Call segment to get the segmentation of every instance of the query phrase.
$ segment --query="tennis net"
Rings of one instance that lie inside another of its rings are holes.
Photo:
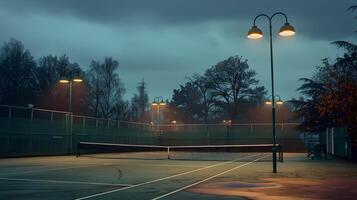
[[[221,161],[233,160],[237,159],[247,161],[251,160],[259,156],[266,154],[265,158],[260,161],[271,161],[271,156],[266,155],[272,152],[273,144],[259,144],[237,145],[208,145],[186,146],[169,146],[147,145],[121,144],[103,143],[79,142],[77,145],[77,149],[76,156],[87,156],[91,157],[113,159],[111,158],[124,159],[150,159],[158,160],[156,159],[189,160]],[[279,144],[275,144],[278,160],[283,163],[283,146]]]

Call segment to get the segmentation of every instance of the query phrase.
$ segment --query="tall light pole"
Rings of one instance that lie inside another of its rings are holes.
[[[231,120],[223,120],[223,124],[226,125],[226,145],[229,145],[230,144],[229,140],[230,142],[230,135],[229,137],[230,133],[230,126],[232,122]]]
[[[295,34],[295,30],[294,27],[289,24],[288,21],[287,15],[281,12],[277,12],[270,16],[269,16],[265,14],[260,14],[255,17],[254,21],[253,26],[248,32],[248,38],[253,39],[258,39],[263,37],[263,33],[256,25],[256,20],[261,17],[266,17],[269,21],[269,29],[270,51],[271,71],[271,75],[272,105],[272,120],[273,142],[273,146],[272,151],[273,155],[273,173],[277,173],[277,168],[276,147],[276,140],[275,119],[275,103],[274,86],[273,55],[272,34],[272,20],[274,17],[279,15],[284,17],[285,19],[285,24],[280,28],[279,35],[284,36],[291,36]]]
[[[80,83],[84,81],[78,76],[76,76],[69,79],[64,77],[60,78],[59,82],[63,84],[68,84],[69,86],[69,94],[68,107],[68,111],[70,114],[70,153],[73,153],[73,122],[72,105],[72,92],[73,82]]]
[[[160,97],[154,97],[154,99],[151,105],[158,108],[155,110],[157,111],[156,116],[157,114],[157,123],[159,126],[160,122],[160,106],[164,106],[166,105],[165,101],[164,101],[162,96],[158,96]]]

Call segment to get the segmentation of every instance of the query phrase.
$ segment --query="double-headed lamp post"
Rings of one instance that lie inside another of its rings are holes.
[[[230,142],[230,138],[229,134],[230,128],[232,121],[233,120],[223,120],[223,123],[226,127],[226,145],[228,145],[230,144],[229,140]]]
[[[59,81],[60,83],[65,84],[69,84],[69,95],[68,112],[72,112],[72,90],[73,82],[78,83],[80,83],[84,81],[78,76],[77,76],[70,79],[66,79],[68,78],[62,77]]]
[[[277,168],[276,147],[276,141],[275,120],[275,98],[274,91],[273,60],[273,56],[272,35],[272,20],[274,17],[279,15],[284,17],[285,19],[285,24],[280,28],[279,35],[282,36],[291,36],[295,34],[295,30],[294,27],[289,24],[288,20],[287,15],[281,12],[277,12],[270,16],[265,14],[260,14],[256,16],[253,23],[253,27],[248,31],[248,38],[253,39],[258,39],[263,37],[263,33],[256,25],[256,20],[261,17],[266,17],[269,21],[269,29],[270,51],[271,71],[271,75],[272,105],[272,116],[273,146],[272,150],[273,156],[273,173],[277,173]]]
[[[275,95],[275,98],[273,99],[279,99],[275,101],[276,106],[277,105],[281,105],[285,103],[284,102],[279,95]],[[273,104],[271,99],[269,98],[272,96],[269,96],[269,97],[265,102],[266,105],[272,105]]]
[[[155,107],[156,107],[157,113],[157,123],[159,126],[160,118],[160,106],[165,106],[166,104],[166,102],[164,101],[162,96],[158,96],[160,97],[154,97],[154,99],[151,105]]]
[[[60,78],[59,82],[63,84],[69,84],[69,94],[68,107],[68,111],[70,114],[70,149],[70,153],[73,153],[73,130],[72,132],[73,126],[73,114],[71,113],[72,111],[72,90],[73,82],[78,83],[80,83],[84,81],[79,77],[81,76],[75,76],[70,79],[63,77]]]

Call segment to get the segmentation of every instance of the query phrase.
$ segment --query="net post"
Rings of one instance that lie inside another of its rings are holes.
[[[167,147],[167,158],[170,159],[170,147]]]
[[[279,145],[279,160],[282,164],[283,162],[283,147],[280,143]]]
[[[76,153],[76,157],[79,157],[80,155],[80,142],[77,143]]]

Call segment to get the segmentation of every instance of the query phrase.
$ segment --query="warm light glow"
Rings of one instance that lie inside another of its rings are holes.
[[[258,39],[263,37],[263,33],[258,27],[254,25],[248,32],[248,38],[253,39]]]
[[[157,106],[159,104],[156,102],[152,102],[151,106],[152,105],[153,106]]]
[[[269,100],[264,103],[267,105],[272,105],[272,101]]]
[[[294,27],[289,24],[290,23],[285,23],[285,25],[281,27],[280,32],[279,30],[279,35],[284,36],[284,37],[287,36],[291,36],[295,35],[295,31]]]
[[[229,124],[230,125],[232,121],[233,120],[223,120],[223,124]]]
[[[83,82],[83,80],[79,78],[75,78],[74,77],[73,82]]]
[[[163,101],[160,101],[159,105],[164,106],[167,104],[162,100]]]
[[[294,31],[290,31],[286,30],[287,31],[283,31],[279,33],[279,35],[284,36],[291,36],[295,35],[295,32]]]
[[[178,122],[175,120],[174,120],[170,123],[175,124]]]
[[[248,38],[253,39],[258,39],[263,37],[263,35],[255,33],[251,33],[253,34],[249,34],[248,37]]]
[[[61,83],[69,83],[69,80],[66,79],[62,79],[58,81]]]
[[[282,105],[283,103],[283,101],[281,100],[279,100],[275,103],[278,105]]]

